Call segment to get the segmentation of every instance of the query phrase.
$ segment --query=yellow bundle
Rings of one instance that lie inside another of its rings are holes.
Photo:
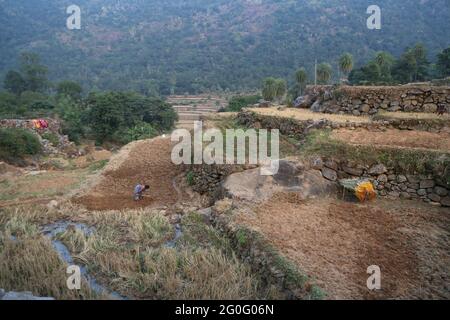
[[[362,202],[363,202],[376,199],[376,192],[372,183],[368,181],[366,181],[358,184],[355,189],[355,194],[358,199]]]

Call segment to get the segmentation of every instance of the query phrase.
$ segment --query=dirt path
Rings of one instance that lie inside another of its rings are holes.
[[[173,205],[179,201],[180,194],[174,185],[174,181],[181,172],[181,168],[173,164],[171,160],[171,156],[172,144],[169,138],[158,138],[150,140],[138,141],[121,152],[124,154],[118,156],[106,169],[98,181],[81,196],[75,197],[74,201],[85,206],[90,210],[107,210],[167,206]],[[138,183],[142,183],[150,185],[150,191],[146,193],[142,201],[136,202],[132,198],[134,186]]]
[[[242,213],[237,217],[238,221],[259,230],[284,254],[297,263],[302,270],[315,279],[320,286],[324,288],[330,299],[400,299],[405,298],[450,299],[450,211],[445,208],[424,207],[416,202],[389,202],[380,200],[370,204],[349,203],[333,199],[318,199],[305,202],[300,201],[294,196],[286,194],[278,194],[265,204],[256,207],[254,215]],[[380,266],[382,274],[382,290],[378,292],[370,292],[365,285],[368,277],[367,268],[372,265]]]
[[[351,130],[345,129],[332,131],[332,138],[356,145],[366,145],[383,146],[409,148],[416,148],[434,150],[450,151],[450,134],[446,133],[435,133],[420,131],[412,131],[393,129],[389,129],[383,132],[370,132],[364,129]]]

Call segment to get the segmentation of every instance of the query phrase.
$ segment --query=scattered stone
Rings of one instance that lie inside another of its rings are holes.
[[[336,171],[329,168],[324,167],[322,170],[322,174],[325,179],[332,181],[336,181],[338,178],[337,173]]]
[[[438,203],[440,203],[441,199],[441,197],[436,194],[432,193],[428,195],[428,198],[432,201]]]
[[[409,183],[415,183],[413,184],[418,183],[416,184],[420,183],[420,179],[416,176],[410,175],[405,176],[407,177]]]
[[[169,218],[171,224],[179,224],[181,222],[182,216],[179,214],[175,214],[171,216],[170,219]]]
[[[311,163],[311,167],[316,170],[320,170],[322,169],[324,165],[323,160],[319,157],[314,159],[313,159]]]
[[[432,188],[436,185],[435,184],[434,180],[428,179],[426,180],[422,180],[420,183],[420,188],[423,189],[427,189]]]
[[[359,168],[352,168],[347,166],[343,166],[343,170],[344,172],[353,176],[361,176],[363,173],[363,169]]]
[[[336,161],[332,160],[328,159],[330,160],[325,161],[324,166],[335,171],[339,170],[338,169],[338,163]]]
[[[401,194],[400,192],[400,197],[404,199],[411,199],[411,195],[410,194],[406,192],[402,192]]]
[[[231,210],[233,205],[233,201],[231,199],[227,198],[225,198],[225,199],[217,201],[213,207],[212,210],[216,215],[221,215],[227,213]]]
[[[325,106],[318,100],[314,102],[310,109],[313,112],[323,112],[325,110]]]
[[[373,176],[375,175],[377,176],[383,174],[387,172],[387,168],[382,164],[378,164],[373,166],[369,169],[368,173]]]
[[[437,110],[437,105],[432,103],[428,103],[430,104],[425,104],[423,107],[423,111],[427,113],[435,113]]]
[[[47,208],[50,210],[54,210],[59,208],[59,203],[55,200],[50,201],[47,205]]]
[[[400,193],[395,191],[390,192],[388,193],[388,197],[392,198],[393,199],[398,199],[400,197]]]
[[[368,113],[370,110],[370,106],[367,104],[363,104],[361,107],[361,112],[366,113]]]
[[[444,188],[439,186],[437,186],[434,188],[434,192],[438,195],[442,197],[443,197],[447,196],[448,192],[447,189]]]
[[[450,196],[448,196],[446,197],[441,199],[441,204],[446,207],[450,207]]]
[[[407,181],[407,177],[403,175],[399,175],[397,178],[397,182],[399,183],[403,183]]]

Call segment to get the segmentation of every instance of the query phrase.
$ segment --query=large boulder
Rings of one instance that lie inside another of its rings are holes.
[[[326,108],[326,104],[325,106],[318,98],[312,105],[310,109],[311,111],[319,113],[322,112],[324,112]]]
[[[233,198],[243,200],[254,202],[262,202],[271,198],[275,193],[284,192],[297,192],[302,198],[306,198],[335,193],[338,190],[336,184],[324,179],[319,171],[315,170],[306,170],[302,164],[294,161],[289,161],[281,160],[279,170],[277,174],[273,176],[261,176],[259,168],[248,170],[230,175],[225,181],[223,185],[225,192]]]
[[[305,95],[307,96],[301,96],[296,99],[293,104],[295,108],[310,108],[313,102],[312,97],[309,95]]]

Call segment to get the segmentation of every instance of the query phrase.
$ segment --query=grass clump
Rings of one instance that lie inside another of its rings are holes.
[[[29,291],[35,296],[52,297],[59,300],[90,299],[103,298],[93,292],[86,281],[82,280],[81,290],[69,290],[67,286],[67,265],[61,259],[53,247],[49,239],[39,233],[39,224],[49,219],[42,216],[46,211],[41,208],[23,208],[0,210],[0,287],[8,291],[14,291],[18,292]]]
[[[177,242],[175,248],[167,247],[166,242],[174,237],[174,228],[169,223],[166,217],[150,210],[113,212],[101,212],[90,214],[88,218],[89,224],[96,226],[96,232],[87,238],[85,250],[77,256],[86,263],[89,271],[109,287],[125,296],[143,299],[248,299],[262,296],[258,290],[259,282],[252,275],[248,266],[240,262],[233,254],[227,240],[219,235],[212,227],[203,223],[200,215],[193,213],[183,217],[183,235]]]
[[[101,160],[96,162],[95,162],[89,165],[89,171],[92,172],[98,171],[102,169],[108,164],[109,160]]]

